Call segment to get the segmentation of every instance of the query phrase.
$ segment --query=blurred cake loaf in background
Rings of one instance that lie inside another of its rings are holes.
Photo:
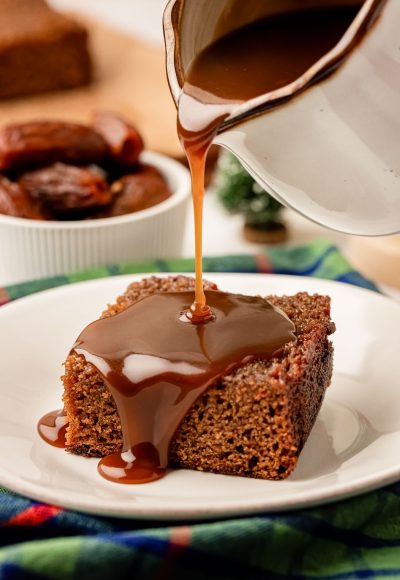
[[[73,19],[57,12],[48,6],[44,0],[0,0],[0,99],[7,99],[13,97],[76,87],[88,84],[91,78],[91,61],[88,48],[88,34],[86,28]]]

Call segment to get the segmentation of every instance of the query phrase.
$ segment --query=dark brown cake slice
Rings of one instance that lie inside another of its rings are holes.
[[[0,99],[48,91],[75,87],[88,83],[91,76],[91,64],[88,50],[86,29],[72,19],[51,9],[44,0],[0,0]]]
[[[286,313],[296,326],[297,342],[287,344],[280,353],[269,361],[252,362],[227,375],[209,388],[197,401],[181,423],[172,441],[170,449],[170,466],[267,479],[280,479],[288,476],[295,468],[299,455],[315,421],[331,378],[333,349],[328,337],[335,329],[330,319],[330,297],[300,293],[293,296],[267,296],[268,300]],[[100,457],[121,450],[122,442],[121,426],[114,402],[108,389],[98,371],[80,355],[73,353],[66,359],[64,381],[64,403],[69,422],[67,434],[67,450],[77,454]],[[103,313],[103,317],[111,316],[124,310],[139,299],[157,292],[190,290],[194,288],[194,280],[183,276],[165,278],[151,277],[130,285],[125,293]],[[206,283],[206,289],[215,289],[214,284]]]

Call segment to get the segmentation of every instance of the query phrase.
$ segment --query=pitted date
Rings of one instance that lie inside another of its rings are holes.
[[[16,217],[34,219],[44,219],[44,216],[40,210],[39,203],[32,200],[29,196],[17,183],[13,183],[6,178],[1,176],[0,179],[0,214]]]
[[[146,165],[141,165],[138,172],[127,175],[112,184],[111,190],[115,197],[113,204],[105,214],[111,217],[131,213],[151,207],[165,200],[171,196],[170,188],[162,175],[156,168]]]
[[[118,216],[149,208],[167,199],[171,194],[168,184],[158,170],[151,166],[141,164],[138,159],[144,147],[142,138],[134,126],[117,114],[109,112],[96,112],[90,127],[74,123],[45,120],[10,124],[0,129],[0,213],[33,219],[70,220]]]
[[[80,165],[101,162],[108,154],[108,146],[103,138],[94,129],[74,123],[49,121],[36,121],[32,122],[10,124],[0,129],[0,170],[4,172],[9,170],[29,168],[46,165],[58,162],[74,163]]]
[[[138,161],[140,153],[143,151],[144,146],[142,138],[136,128],[118,115],[110,112],[102,111],[94,113],[93,122],[93,128],[103,137],[109,148],[109,152],[113,161],[122,166],[126,167],[135,165]]]
[[[103,207],[111,203],[112,197],[109,187],[104,177],[104,173],[95,167],[82,168],[61,163],[57,163],[48,167],[23,174],[18,183],[32,198],[40,201],[52,212],[59,214],[65,214],[89,208]]]

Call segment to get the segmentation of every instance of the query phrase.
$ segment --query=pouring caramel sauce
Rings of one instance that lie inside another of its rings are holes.
[[[188,72],[178,106],[178,133],[191,169],[195,230],[196,286],[195,299],[190,311],[196,319],[207,319],[212,316],[206,304],[202,283],[202,214],[204,191],[204,176],[207,153],[222,122],[243,102],[286,86],[302,76],[308,69],[337,44],[348,28],[362,5],[360,1],[348,6],[324,7],[279,14],[260,20],[231,32],[205,48],[195,59]]]
[[[329,7],[277,15],[236,30],[205,48],[193,62],[183,87],[178,109],[178,132],[189,162],[191,172],[195,221],[196,293],[186,292],[155,294],[137,302],[120,314],[95,321],[82,332],[72,350],[97,369],[113,395],[121,422],[123,437],[123,451],[104,457],[99,464],[99,472],[106,479],[123,483],[143,483],[160,479],[167,469],[169,445],[179,424],[195,401],[211,384],[236,368],[254,360],[268,360],[287,344],[295,339],[295,327],[284,314],[260,297],[251,297],[215,291],[204,291],[202,275],[202,221],[205,165],[207,153],[219,127],[239,103],[284,86],[298,78],[339,41],[351,23],[362,3],[349,6]],[[63,444],[66,428],[61,411],[45,416],[39,423],[39,432],[46,441],[55,445]]]

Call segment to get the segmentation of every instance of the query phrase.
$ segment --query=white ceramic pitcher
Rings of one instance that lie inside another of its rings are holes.
[[[215,141],[235,154],[254,178],[278,200],[309,218],[332,229],[357,235],[383,235],[400,232],[400,0],[366,0],[356,18],[339,43],[293,84],[241,104],[223,124]],[[242,26],[268,14],[322,5],[319,0],[170,0],[164,13],[164,27],[167,55],[167,73],[173,97],[177,105],[185,76],[195,56],[213,40],[232,30],[231,12],[236,11],[236,26]],[[332,75],[314,84],[316,76],[340,55],[347,55],[343,63]],[[372,25],[360,43],[350,50],[356,31],[367,25]],[[324,0],[323,5],[354,4],[354,0]]]

